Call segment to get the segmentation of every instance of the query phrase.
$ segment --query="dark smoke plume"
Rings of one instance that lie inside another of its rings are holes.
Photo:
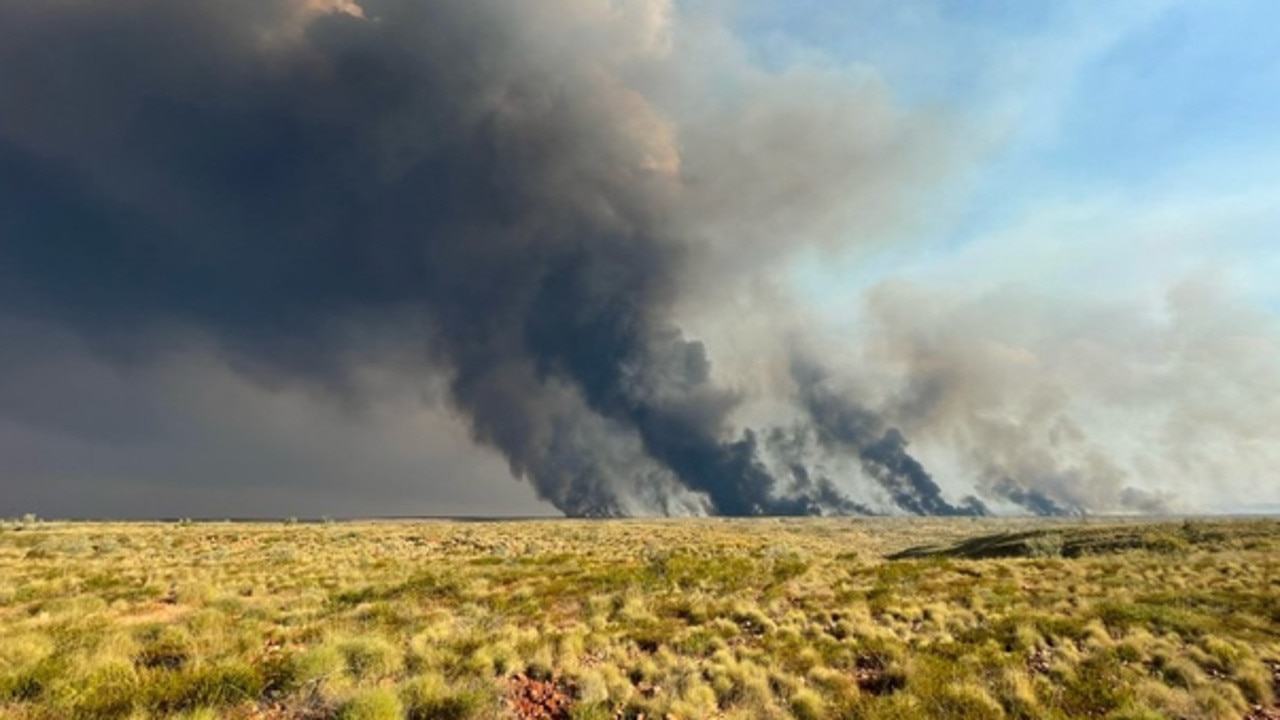
[[[742,150],[691,152],[692,172],[682,167],[673,128],[635,83],[649,82],[637,57],[661,37],[610,35],[670,9],[664,3],[634,4],[632,17],[610,3],[565,0],[547,8],[495,0],[367,0],[357,3],[272,0],[71,0],[54,3],[0,0],[0,311],[71,327],[108,355],[133,358],[188,332],[211,338],[245,371],[342,390],[353,323],[384,322],[450,375],[450,400],[468,417],[474,439],[501,450],[515,473],[568,515],[695,514],[743,515],[872,512],[793,444],[785,453],[784,431],[735,428],[740,392],[716,383],[706,348],[678,328],[672,311],[688,271],[729,255],[724,247],[701,244],[689,214],[725,210],[739,194],[760,205],[823,192],[825,178],[855,164],[834,150],[813,167],[815,190],[790,180],[754,193],[738,193],[728,169]],[[796,376],[809,433],[827,454],[851,454],[900,510],[920,514],[982,514],[986,509],[972,497],[954,506],[906,448],[904,436],[869,410],[828,392],[816,372]],[[777,136],[795,112],[742,123]],[[603,37],[579,43],[574,23],[603,22]],[[745,240],[740,259],[768,253],[756,239]],[[812,133],[786,133],[802,151]],[[769,452],[789,456],[778,473]]]
[[[975,497],[966,497],[961,505],[952,505],[943,498],[941,489],[921,464],[906,452],[906,440],[897,428],[885,427],[878,416],[849,399],[842,397],[827,387],[825,374],[811,363],[798,359],[793,361],[792,373],[799,390],[799,398],[822,444],[831,449],[853,453],[860,461],[865,472],[888,492],[895,505],[909,512],[920,515],[986,515],[987,508]]]
[[[1022,487],[1009,478],[1005,478],[992,486],[991,490],[994,494],[1028,510],[1037,516],[1053,516],[1076,515],[1084,514],[1082,509],[1064,507],[1042,492],[1036,489]]]

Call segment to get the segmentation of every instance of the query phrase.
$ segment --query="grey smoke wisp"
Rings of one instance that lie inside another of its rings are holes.
[[[499,450],[512,472],[566,514],[986,514],[988,508],[972,494],[954,502],[907,445],[913,429],[930,430],[904,403],[875,404],[834,388],[819,360],[794,360],[784,398],[794,416],[752,427],[740,420],[753,389],[717,376],[714,352],[682,326],[679,309],[690,298],[710,297],[793,251],[800,238],[890,227],[910,188],[923,184],[946,152],[930,121],[898,110],[874,77],[848,83],[822,68],[779,77],[754,69],[723,28],[694,22],[683,36],[671,28],[671,3],[562,0],[532,4],[499,1],[125,0],[121,2],[0,0],[0,313],[66,328],[106,358],[131,363],[195,336],[214,343],[235,366],[267,383],[302,382],[343,395],[353,355],[379,352],[350,327],[374,322],[448,378],[448,400],[465,418],[473,440]],[[1045,514],[1086,511],[1063,485],[1037,481],[1029,464],[995,466],[975,492]],[[690,88],[694,76],[723,95]]]
[[[881,485],[898,507],[917,515],[985,515],[989,511],[975,496],[966,497],[960,506],[953,505],[943,498],[942,491],[922,465],[906,451],[906,440],[897,428],[885,427],[884,422],[877,414],[838,394],[825,385],[825,373],[810,362],[797,359],[793,363],[792,373],[799,389],[800,401],[821,444],[828,449],[842,450],[856,455],[867,475]]]

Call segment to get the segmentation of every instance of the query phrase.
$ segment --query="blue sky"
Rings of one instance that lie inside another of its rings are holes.
[[[1280,49],[1272,30],[1280,24],[1280,6],[1255,0],[1221,3],[1194,0],[1120,3],[970,2],[862,2],[836,5],[810,0],[785,4],[757,2],[740,16],[740,27],[763,63],[777,66],[797,61],[871,65],[907,108],[940,108],[959,117],[957,142],[983,146],[979,156],[939,191],[950,194],[947,214],[918,232],[911,246],[868,264],[863,257],[844,264],[812,259],[801,271],[802,284],[820,300],[887,275],[925,270],[971,272],[952,256],[1046,215],[1072,218],[1056,229],[1041,222],[1037,237],[1009,237],[1010,259],[1033,253],[1037,244],[1057,255],[1053,265],[1022,276],[1027,267],[1011,261],[1006,279],[1056,285],[1107,281],[1100,293],[1151,285],[1154,272],[1162,282],[1202,270],[1228,274],[1237,289],[1277,312],[1280,300],[1270,281],[1280,266]],[[1157,219],[1173,216],[1198,238],[1152,244],[1152,233],[1171,231]],[[1000,268],[985,268],[997,283]],[[1111,267],[1098,275],[1099,262]]]

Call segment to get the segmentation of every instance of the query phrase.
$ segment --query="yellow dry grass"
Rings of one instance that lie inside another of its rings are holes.
[[[27,520],[0,525],[0,716],[19,718],[498,718],[512,715],[513,676],[569,696],[571,718],[1240,718],[1273,706],[1280,649],[1280,523],[1273,521],[1106,522],[973,519],[869,519],[294,523],[58,523]]]

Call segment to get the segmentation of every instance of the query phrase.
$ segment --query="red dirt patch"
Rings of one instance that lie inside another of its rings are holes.
[[[568,720],[570,707],[573,701],[573,688],[554,677],[542,679],[536,679],[524,673],[517,673],[509,679],[508,704],[512,716],[518,720]]]

